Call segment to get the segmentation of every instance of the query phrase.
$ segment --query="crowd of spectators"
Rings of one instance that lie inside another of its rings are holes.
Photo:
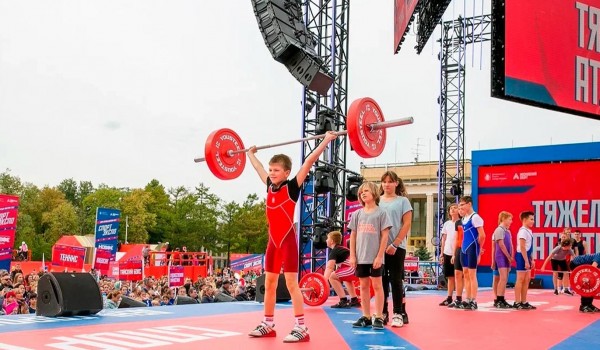
[[[257,274],[253,272],[242,276],[233,273],[227,268],[217,273],[206,277],[199,277],[194,281],[187,277],[182,287],[169,287],[168,276],[149,276],[140,281],[117,281],[106,276],[98,276],[94,269],[90,272],[98,282],[103,299],[104,308],[118,308],[123,296],[142,302],[149,307],[155,307],[175,304],[176,297],[180,296],[193,299],[197,303],[208,303],[234,301],[254,300],[255,296]],[[32,273],[24,276],[19,264],[15,264],[10,272],[4,270],[0,270],[1,287],[0,291],[1,315],[27,314],[36,312],[37,298],[37,283],[42,273]]]
[[[0,315],[9,315],[35,313],[37,305],[37,285],[40,274],[32,273],[25,276],[18,263],[15,264],[10,273],[6,270],[0,270],[0,300],[2,307],[0,311]]]

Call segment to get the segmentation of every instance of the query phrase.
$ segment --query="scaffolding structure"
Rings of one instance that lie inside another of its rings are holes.
[[[303,137],[309,137],[324,133],[328,130],[346,130],[346,124],[348,73],[349,0],[307,0],[304,4],[304,21],[309,32],[313,34],[317,43],[315,50],[323,62],[333,75],[334,82],[327,95],[321,95],[304,88],[302,102]],[[300,211],[298,228],[300,232],[299,248],[300,252],[300,275],[310,272],[324,272],[326,260],[323,235],[334,229],[342,230],[344,226],[346,165],[346,137],[339,137],[328,147],[303,186],[300,199]],[[322,174],[328,174],[332,180],[330,190],[324,194],[317,194],[314,189]],[[317,139],[302,143],[302,160],[312,153],[322,140]]]
[[[440,130],[438,136],[440,144],[439,152],[438,191],[437,234],[435,238],[438,243],[448,207],[450,203],[457,202],[464,189],[464,185],[465,95],[466,53],[467,45],[491,41],[491,15],[481,15],[467,18],[460,18],[442,23],[441,49],[440,53],[441,73],[441,91],[439,100],[440,108]],[[439,256],[438,250],[435,256]],[[439,247],[439,243],[434,246]]]

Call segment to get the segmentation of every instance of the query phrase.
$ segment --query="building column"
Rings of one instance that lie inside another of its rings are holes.
[[[435,246],[431,243],[435,233],[434,222],[433,218],[435,217],[434,208],[434,194],[427,194],[426,199],[426,246],[428,250],[435,259]]]

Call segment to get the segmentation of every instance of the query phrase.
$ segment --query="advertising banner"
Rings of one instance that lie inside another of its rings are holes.
[[[567,228],[581,231],[583,239],[587,242],[591,253],[600,253],[600,186],[595,185],[600,171],[600,161],[574,161],[570,162],[537,163],[513,165],[481,166],[478,170],[478,212],[484,220],[484,228],[486,235],[486,242],[480,265],[490,266],[491,260],[491,235],[498,226],[498,216],[501,211],[510,212],[513,216],[513,222],[510,228],[513,239],[513,246],[516,247],[516,236],[521,224],[519,216],[522,211],[532,211],[535,215],[535,223],[532,229],[534,236],[534,247],[533,254],[537,267],[541,267],[543,261],[557,244],[560,232]]]
[[[112,253],[110,250],[100,249],[96,249],[96,254],[94,264],[95,269],[102,271],[108,271],[110,264]]]
[[[418,257],[414,257],[409,256],[405,257],[404,266],[405,272],[409,272],[418,271],[419,262],[419,258]]]
[[[12,259],[12,251],[14,244],[18,213],[19,203],[19,197],[16,196],[0,194],[0,269],[10,270],[10,263]]]
[[[119,280],[124,281],[124,280],[131,281],[138,281],[143,279],[143,273],[142,268],[143,270],[142,261],[140,260],[129,260],[124,262],[119,262]]]
[[[175,266],[176,265],[172,265],[170,266],[169,267],[169,287],[180,287],[184,285],[185,276],[184,273],[184,267],[179,265]]]
[[[394,53],[397,53],[400,49],[401,45],[408,30],[410,25],[414,18],[414,14],[416,6],[417,6],[418,0],[395,0],[394,15]]]
[[[95,238],[95,247],[98,249],[102,249],[111,251],[111,261],[115,260],[118,244],[118,237],[120,221],[120,210],[107,208],[102,208],[98,207],[96,213]]]
[[[505,29],[492,32],[494,53],[503,57],[498,56],[493,59],[492,95],[498,97],[551,109],[582,115],[600,120],[600,42],[598,30],[598,19],[600,12],[600,0],[494,0],[494,17],[498,19],[505,18],[504,23],[499,23],[496,28]]]
[[[263,268],[263,264],[264,254],[245,254],[245,256],[239,257],[236,260],[232,259],[230,264],[231,270],[237,272],[241,271],[246,272],[253,270],[255,271],[259,271]]]
[[[86,248],[84,247],[71,246],[67,245],[55,244],[52,250],[52,265],[56,266],[60,266],[80,271],[84,267],[86,252]]]

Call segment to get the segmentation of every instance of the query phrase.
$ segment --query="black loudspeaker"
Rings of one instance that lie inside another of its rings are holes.
[[[298,52],[305,49],[315,53],[314,48],[316,43],[307,29],[303,21],[303,16],[300,2],[293,0],[252,0],[253,9],[262,35],[266,45],[275,60],[285,64],[288,60]]]
[[[542,289],[543,287],[543,283],[542,279],[536,278],[534,278],[530,280],[529,287],[531,289]]]
[[[278,280],[278,285],[276,291],[276,302],[286,302],[291,300],[291,297],[287,288],[284,274],[280,274]],[[256,279],[256,296],[255,300],[258,302],[264,302],[265,288],[265,281],[266,275],[263,274]]]
[[[315,91],[322,95],[326,95],[333,82],[333,77],[324,69],[320,59],[303,51],[299,51],[286,62],[285,65],[289,72],[295,77],[297,81],[310,90]]]
[[[143,307],[147,307],[147,306],[144,302],[133,299],[126,296],[122,296],[118,308],[128,308]]]
[[[38,301],[36,315],[49,317],[96,314],[103,308],[103,301],[98,284],[92,275],[88,273],[47,273],[39,278],[37,293],[38,295]]]
[[[306,87],[322,95],[326,94],[333,83],[333,78],[315,51],[316,41],[312,33],[306,28],[302,11],[302,1],[296,0],[252,0],[253,9],[262,35],[266,45],[275,60],[285,65],[295,78]]]
[[[231,302],[236,301],[238,300],[231,296],[220,292],[221,293],[216,294],[215,297],[216,298],[218,302]]]
[[[198,304],[199,303],[197,300],[187,296],[177,296],[175,299],[175,305]]]

